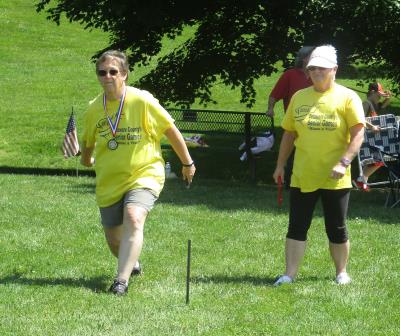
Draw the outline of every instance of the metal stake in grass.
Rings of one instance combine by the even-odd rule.
[[[187,263],[186,282],[186,304],[189,304],[190,283],[190,272],[191,254],[191,241],[189,238],[188,242],[187,259]]]

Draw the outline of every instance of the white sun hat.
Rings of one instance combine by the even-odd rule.
[[[333,46],[329,45],[323,45],[325,46],[320,46],[314,49],[310,56],[309,61],[307,65],[307,68],[313,66],[325,68],[333,68],[337,66],[337,57],[336,50]]]

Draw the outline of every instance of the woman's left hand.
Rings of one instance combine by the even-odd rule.
[[[189,185],[192,183],[193,177],[195,173],[196,169],[195,165],[194,164],[190,166],[183,166],[182,169],[182,176],[183,180],[186,180],[188,185]]]
[[[339,179],[343,177],[344,176],[346,172],[346,168],[343,164],[339,163],[333,167],[333,168],[331,172],[331,178],[335,179]]]

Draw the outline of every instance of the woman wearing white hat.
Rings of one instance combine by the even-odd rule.
[[[350,247],[346,225],[346,219],[351,186],[350,163],[357,154],[363,140],[365,121],[361,100],[356,93],[336,83],[335,78],[337,70],[337,57],[335,48],[329,45],[325,45],[316,48],[311,54],[307,67],[313,85],[296,93],[292,98],[282,123],[284,130],[275,171],[273,175],[275,182],[284,177],[284,169],[287,159],[295,146],[296,150],[290,188],[290,212],[285,251],[286,255],[286,273],[278,278],[274,285],[292,282],[296,276],[306,247],[307,233],[311,223],[315,206],[318,200],[321,199],[324,215],[326,232],[329,240],[329,248],[336,270],[336,283],[341,284],[348,284],[351,280],[346,270]]]

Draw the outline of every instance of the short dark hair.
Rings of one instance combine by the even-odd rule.
[[[306,57],[310,56],[312,52],[315,48],[315,46],[305,46],[300,49],[299,50],[296,55],[295,64],[294,63],[295,68],[302,68],[303,66],[303,61]]]
[[[380,95],[385,95],[385,92],[381,84],[377,82],[373,82],[375,83],[370,83],[368,87],[368,94],[375,92],[379,94]]]

